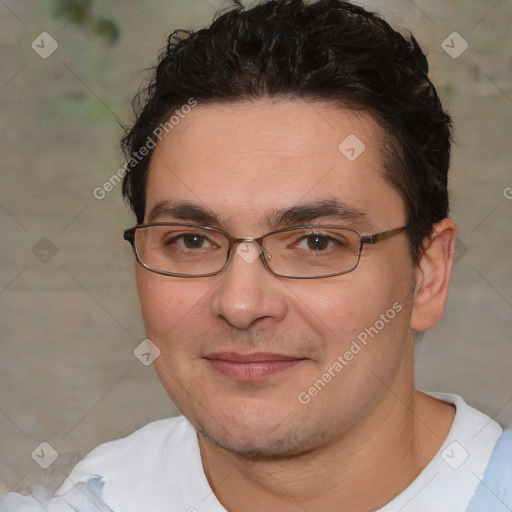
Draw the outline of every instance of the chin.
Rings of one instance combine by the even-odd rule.
[[[322,433],[316,432],[313,427],[309,433],[307,427],[302,421],[293,420],[293,415],[285,415],[284,417],[262,418],[258,421],[254,421],[254,416],[247,415],[243,414],[245,421],[232,417],[221,423],[206,420],[203,424],[202,421],[192,422],[199,434],[213,445],[237,456],[250,460],[284,460],[298,457],[314,449],[321,444]]]
[[[225,436],[218,436],[204,430],[199,430],[198,433],[213,445],[248,461],[266,461],[287,460],[299,457],[311,451],[314,448],[305,449],[304,444],[289,436],[281,438],[265,439],[266,440],[255,439],[251,440],[230,438],[226,440]]]

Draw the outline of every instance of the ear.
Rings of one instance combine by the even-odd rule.
[[[455,257],[455,248],[457,229],[455,224],[450,218],[446,218],[434,225],[433,233],[424,243],[424,253],[416,269],[416,282],[411,323],[411,328],[416,331],[425,331],[437,324],[443,316],[451,272]]]

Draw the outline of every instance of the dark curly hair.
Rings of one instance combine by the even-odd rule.
[[[385,163],[382,176],[399,192],[405,203],[408,217],[408,236],[413,262],[421,260],[424,239],[432,234],[433,224],[448,216],[447,175],[450,161],[451,119],[443,109],[435,89],[428,77],[428,61],[413,35],[404,37],[378,16],[346,1],[324,0],[308,3],[303,0],[270,0],[246,10],[240,3],[215,19],[209,27],[195,31],[175,31],[169,36],[166,48],[162,51],[154,78],[146,89],[134,101],[137,119],[122,141],[122,147],[131,166],[123,180],[123,193],[136,215],[138,224],[143,222],[145,206],[145,188],[152,151],[134,161],[133,154],[150,140],[154,141],[154,130],[178,109],[193,99],[199,104],[256,100],[260,98],[297,99],[326,102],[342,108],[367,111],[380,126],[383,133],[381,148]]]

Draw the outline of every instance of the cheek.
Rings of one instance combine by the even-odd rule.
[[[156,343],[167,337],[179,323],[183,319],[191,312],[191,305],[196,303],[193,287],[188,286],[183,280],[179,281],[167,276],[163,276],[138,268],[136,272],[136,281],[141,307],[141,311],[146,331],[146,335]]]
[[[392,351],[401,351],[407,337],[411,309],[412,265],[405,260],[399,265],[374,262],[370,270],[370,261],[362,256],[361,266],[355,272],[335,278],[310,284],[308,287],[297,288],[292,290],[298,299],[295,303],[300,304],[299,316],[322,335],[318,337],[323,341],[327,364],[350,348],[353,341],[358,340],[365,353],[361,359],[368,361],[372,359],[385,361]],[[381,352],[386,351],[386,358]]]
[[[183,392],[183,376],[181,372],[190,373],[190,366],[194,359],[194,350],[189,339],[198,325],[198,312],[201,295],[197,286],[191,286],[189,282],[155,274],[139,268],[136,273],[136,279],[146,337],[152,341],[158,348],[160,352],[158,356],[154,361],[154,367],[165,389],[181,410],[186,410],[187,394]]]
[[[345,340],[366,326],[370,320],[374,322],[385,305],[387,310],[388,296],[387,290],[378,289],[373,286],[366,286],[363,280],[350,278],[346,275],[319,283],[312,283],[309,287],[288,285],[296,299],[295,303],[299,310],[297,315],[321,333],[323,338],[331,344],[332,340]]]

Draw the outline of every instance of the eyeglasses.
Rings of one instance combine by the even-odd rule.
[[[358,266],[363,244],[374,244],[387,239],[406,230],[406,226],[371,235],[363,235],[353,228],[329,225],[309,225],[297,227],[289,227],[270,232],[259,238],[236,238],[221,229],[185,223],[163,223],[141,224],[124,231],[124,239],[130,242],[138,262],[148,270],[164,275],[182,277],[208,277],[219,273],[228,265],[234,246],[238,244],[236,252],[248,262],[252,262],[259,257],[268,270],[278,276],[289,278],[306,279],[329,277],[348,273]]]

